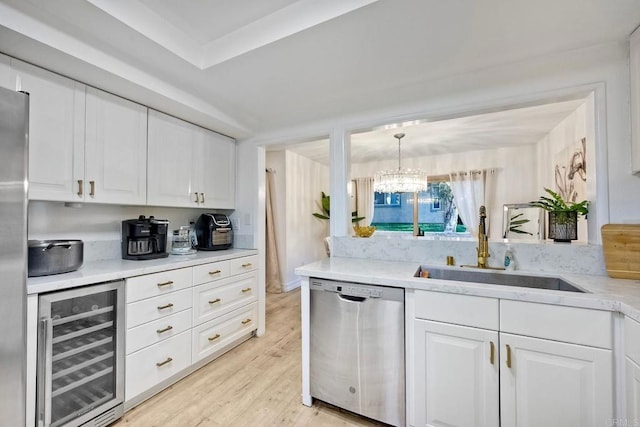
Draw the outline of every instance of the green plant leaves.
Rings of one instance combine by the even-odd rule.
[[[574,211],[581,215],[586,217],[588,213],[588,209],[589,201],[585,200],[578,203],[567,202],[562,199],[562,197],[552,190],[548,188],[543,189],[552,197],[540,196],[539,201],[532,201],[531,204],[550,212],[569,211]]]

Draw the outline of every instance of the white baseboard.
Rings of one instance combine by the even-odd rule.
[[[295,279],[287,283],[284,287],[284,291],[287,292],[291,291],[300,287],[301,285],[301,279],[297,278],[299,279]]]

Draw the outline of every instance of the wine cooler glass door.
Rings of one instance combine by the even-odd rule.
[[[123,348],[122,332],[124,327],[123,298],[123,282],[114,282],[106,284],[94,285],[68,291],[40,295],[40,311],[38,369],[38,412],[39,426],[78,425],[121,403],[123,399]]]

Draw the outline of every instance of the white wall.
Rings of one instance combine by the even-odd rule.
[[[329,226],[328,221],[316,219],[312,214],[320,211],[318,205],[322,192],[328,193],[329,181],[329,168],[323,165],[289,151],[271,151],[266,153],[265,162],[266,167],[275,170],[274,178],[275,188],[272,195],[275,199],[275,210],[274,214],[277,230],[276,242],[280,265],[280,275],[285,289],[289,290],[298,285],[299,279],[294,273],[296,267],[321,259],[326,258],[323,240],[329,233]]]
[[[359,130],[381,125],[415,119],[440,117],[449,114],[477,111],[483,109],[546,100],[582,91],[585,95],[596,88],[596,116],[597,197],[592,204],[589,219],[590,236],[599,242],[599,226],[609,222],[640,222],[640,177],[631,174],[630,114],[629,105],[629,44],[616,42],[526,60],[449,77],[426,85],[419,83],[410,88],[404,87],[400,90],[412,90],[421,95],[424,101],[409,105],[394,105],[382,110],[370,111],[354,116],[342,117],[311,124],[294,124],[289,128],[257,136],[243,142],[247,146],[253,145],[255,149],[265,144],[293,141],[325,135],[337,128]],[[259,192],[259,187],[239,196],[253,199]]]
[[[451,154],[443,154],[424,157],[408,158],[403,160],[403,166],[409,168],[420,168],[427,171],[429,175],[444,175],[452,172],[481,169],[497,169],[495,181],[496,187],[496,193],[491,206],[487,206],[490,223],[489,227],[490,237],[494,239],[502,238],[503,205],[509,203],[524,203],[537,199],[537,149],[535,143],[524,146],[503,148]],[[383,161],[355,164],[351,166],[352,177],[374,176],[375,171],[397,167],[397,160],[390,159]]]

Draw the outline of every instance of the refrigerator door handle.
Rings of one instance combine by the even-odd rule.
[[[49,348],[49,330],[51,323],[51,318],[42,318],[39,323],[39,339],[38,339],[40,350],[38,355],[37,374],[37,403],[38,427],[45,427],[50,425],[51,420],[50,405],[48,405],[51,386],[50,363],[49,359],[51,355]]]

